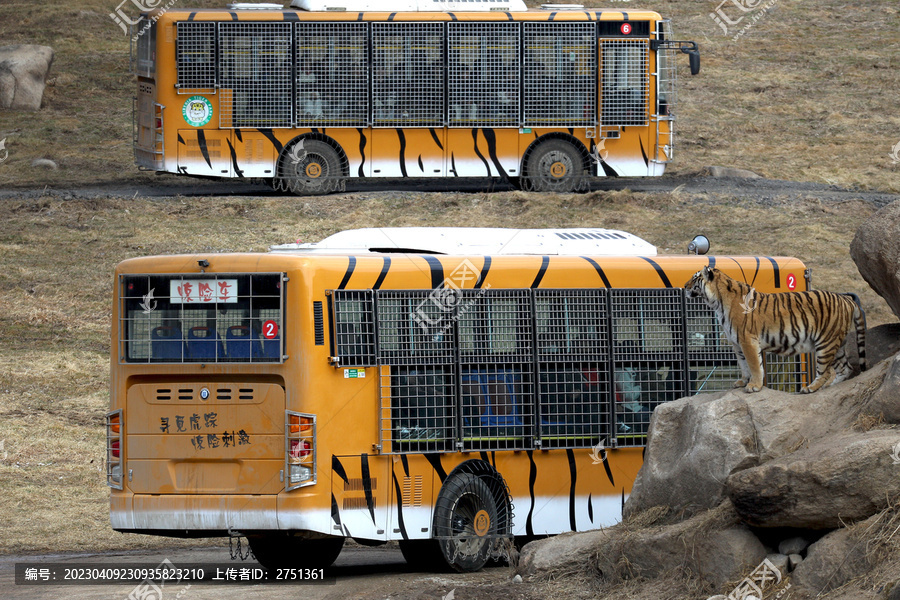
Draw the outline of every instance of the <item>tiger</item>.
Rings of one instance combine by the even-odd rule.
[[[866,327],[865,315],[858,296],[818,290],[767,294],[755,290],[752,286],[734,279],[718,269],[706,266],[695,274],[684,286],[687,297],[701,298],[712,308],[724,333],[733,346],[743,377],[734,383],[734,388],[743,387],[747,393],[758,392],[764,385],[764,352],[768,351],[783,355],[795,355],[815,351],[816,359],[816,378],[807,386],[802,386],[801,393],[813,393],[823,386],[840,382],[851,376],[852,370],[844,344],[851,327],[855,325],[860,371],[866,371],[865,343]]]

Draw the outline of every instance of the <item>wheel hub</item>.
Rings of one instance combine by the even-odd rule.
[[[484,537],[488,533],[491,524],[490,515],[483,509],[477,512],[474,518],[473,525],[475,534],[480,537]]]
[[[564,163],[557,161],[552,164],[550,168],[550,172],[551,176],[558,179],[564,177],[568,171],[567,167]]]
[[[305,171],[306,175],[311,178],[317,178],[321,176],[322,172],[321,165],[315,162],[311,162],[306,166]]]

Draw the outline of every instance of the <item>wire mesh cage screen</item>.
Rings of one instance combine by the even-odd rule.
[[[394,452],[420,452],[449,451],[455,449],[456,433],[456,390],[457,370],[452,325],[444,305],[434,301],[434,290],[413,291],[378,291],[377,296],[378,340],[379,382],[381,413],[380,435],[382,447]]]
[[[600,119],[603,126],[647,126],[649,119],[649,84],[648,61],[649,48],[647,40],[601,39],[600,44],[601,110]]]
[[[469,23],[455,22],[448,24],[448,52],[449,126],[454,127],[504,127],[519,126],[520,86],[520,27],[518,23]]]
[[[541,448],[585,447],[609,436],[609,394],[610,390],[607,294],[605,289],[570,290],[535,290],[536,350],[537,354],[539,431]]]
[[[644,445],[653,409],[660,404],[686,395],[684,380],[685,364],[684,356],[683,293],[682,289],[642,289],[638,290],[610,290],[615,398],[615,422],[613,426],[618,446]]]
[[[221,91],[220,108],[220,126],[224,128],[238,127],[281,128],[291,127],[293,120],[292,51],[291,23],[271,23],[233,22],[219,24],[220,84]]]
[[[177,91],[181,94],[193,93],[200,90],[216,90],[216,22],[176,22],[176,45]]]
[[[524,23],[524,124],[529,127],[578,126],[594,126],[596,122],[596,99],[597,47],[595,23],[529,23]]]
[[[463,448],[469,450],[507,449],[533,447],[530,438],[533,419],[533,396],[534,392],[531,302],[529,290],[463,290],[458,310],[462,435]]]
[[[341,366],[354,367],[374,366],[376,362],[376,342],[373,296],[371,290],[335,290],[332,294],[334,317],[334,339],[337,364]]]
[[[302,22],[295,25],[296,73],[296,113],[298,126],[318,127],[325,126],[364,127],[368,124],[368,107],[369,99],[368,26],[364,23],[334,23]]]
[[[372,58],[373,70],[373,124],[378,127],[430,127],[443,125],[445,112],[444,105],[443,42],[444,38],[443,23],[372,23],[372,30],[374,54]]]

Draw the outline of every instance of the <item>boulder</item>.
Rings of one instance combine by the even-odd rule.
[[[900,352],[900,323],[889,323],[873,327],[868,329],[866,333],[866,346],[867,360],[870,367],[881,361],[891,357]]]
[[[887,423],[900,424],[900,353],[888,362],[885,376],[882,384],[872,393],[866,403],[865,413],[882,419]]]
[[[896,464],[892,456],[893,449],[900,446],[900,430],[878,429],[860,433],[853,432],[824,437],[788,455],[733,474],[725,482],[728,495],[741,519],[749,525],[760,527],[796,527],[812,529],[834,529],[847,522],[863,520],[884,509],[891,498],[900,495],[900,465]]]
[[[795,554],[799,554],[809,546],[809,541],[802,537],[797,536],[783,540],[779,545],[778,548],[779,553],[787,555]]]
[[[888,369],[888,363],[882,363],[857,377],[837,385],[824,388],[813,394],[790,394],[765,388],[758,393],[748,394],[741,389],[688,397],[660,405],[652,415],[644,461],[624,509],[626,518],[656,506],[667,506],[688,516],[718,505],[725,497],[725,480],[733,474],[789,453],[811,441],[830,438],[837,432],[849,430],[861,414],[881,410],[890,402],[891,390],[884,390],[884,400],[872,408],[868,404],[873,394],[877,394]]]
[[[865,530],[878,518],[874,516],[869,519],[852,527],[846,527],[832,531],[810,546],[806,558],[794,570],[791,576],[792,583],[813,595],[823,594],[828,591],[835,590],[855,578],[865,574],[871,569],[865,555],[866,544],[859,539]]]
[[[0,108],[18,110],[30,110],[35,111],[40,109],[47,76],[54,57],[53,49],[47,46],[33,45],[12,45],[0,47]]]
[[[879,210],[858,228],[850,247],[850,253],[862,277],[877,293],[883,297],[896,316],[900,317],[900,201],[896,201]]]
[[[580,534],[558,536],[529,543],[522,550],[517,571],[527,579],[549,579],[588,571],[593,562],[593,572],[604,582],[617,583],[637,577],[651,579],[674,571],[719,588],[742,577],[758,565],[766,556],[765,547],[747,527],[739,523],[733,509],[727,501],[720,506],[675,524],[645,527],[633,526],[627,521],[608,529]]]
[[[516,572],[524,577],[542,578],[549,577],[560,572],[580,572],[587,569],[588,557],[598,548],[608,547],[615,534],[613,528],[577,533],[567,533],[531,542],[525,545],[520,552]]]
[[[758,174],[749,170],[731,167],[713,166],[707,166],[702,170],[706,175],[717,178],[761,178]]]

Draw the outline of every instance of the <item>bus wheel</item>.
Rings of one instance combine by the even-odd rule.
[[[344,543],[344,537],[334,537],[319,539],[308,539],[283,535],[263,535],[248,537],[251,549],[258,562],[267,569],[290,568],[324,568],[330,566],[337,558],[340,553]]]
[[[492,545],[496,539],[498,516],[497,506],[489,488],[480,478],[470,473],[458,473],[450,478],[443,486],[436,501],[434,521],[434,536],[438,539],[440,548],[446,562],[457,570],[465,572],[478,571],[484,566],[490,557]]]
[[[543,142],[534,149],[528,158],[526,169],[526,176],[530,189],[541,192],[573,192],[582,185],[584,176],[584,163],[581,153],[570,143],[557,139],[552,139]]]
[[[302,139],[283,153],[279,161],[278,170],[278,179],[282,186],[295,193],[302,194],[317,195],[326,194],[337,190],[341,185],[343,181],[341,169],[341,161],[337,151],[329,144],[320,140],[312,139]]]
[[[399,541],[399,546],[402,554],[407,563],[414,569],[429,571],[446,569],[447,565],[440,547],[437,540],[429,539],[422,540],[403,540]]]

